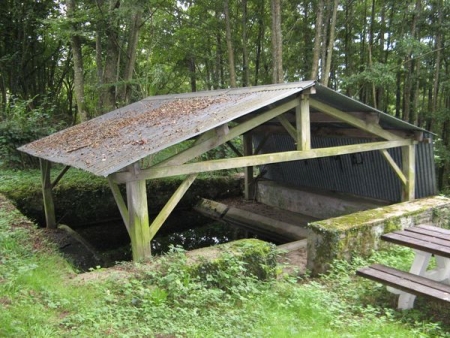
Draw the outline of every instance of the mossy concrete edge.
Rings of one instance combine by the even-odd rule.
[[[310,232],[308,238],[308,260],[307,267],[314,276],[327,271],[334,260],[350,260],[355,256],[369,256],[373,250],[385,247],[389,244],[379,241],[382,234],[421,224],[431,224],[446,228],[450,228],[450,199],[442,196],[435,196],[409,202],[405,202],[337,217],[315,222],[309,224]]]

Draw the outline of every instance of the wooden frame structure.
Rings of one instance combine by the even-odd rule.
[[[419,131],[413,134],[398,130],[386,130],[379,123],[379,114],[373,113],[345,112],[314,98],[316,88],[312,87],[281,103],[274,102],[271,106],[255,114],[249,114],[232,122],[233,126],[228,122],[199,134],[191,147],[176,155],[146,169],[141,169],[138,161],[108,176],[110,187],[131,239],[134,260],[148,259],[151,255],[150,242],[192,184],[199,173],[236,168],[244,168],[245,178],[244,196],[251,199],[254,172],[253,167],[261,165],[374,151],[379,151],[393,170],[402,184],[402,201],[412,201],[415,197],[415,145],[423,137]],[[185,179],[169,200],[154,221],[150,225],[149,220],[147,201],[146,180],[168,177],[186,175]],[[339,133],[346,136],[371,138],[371,142],[324,148],[311,148],[311,123],[318,121],[323,122],[341,123],[349,127],[339,129]],[[255,130],[262,131],[267,135],[274,131],[273,121],[277,121],[284,131],[292,137],[296,145],[296,150],[265,154],[260,154],[261,146],[254,149],[252,142],[252,134]],[[196,162],[191,162],[208,151],[227,143],[238,137],[243,137],[243,145],[244,153],[238,157]],[[41,159],[42,181],[42,188],[47,226],[52,227],[56,226],[49,161]],[[386,150],[398,147],[402,149],[402,161],[401,168]],[[119,189],[119,184],[126,184],[126,202]],[[316,131],[319,135],[323,130]],[[271,125],[265,124],[272,121]]]

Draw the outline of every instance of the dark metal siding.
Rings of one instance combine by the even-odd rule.
[[[401,200],[401,183],[391,167],[378,151],[353,154],[268,165],[261,167],[267,170],[264,177],[278,182],[300,186],[314,187],[323,189],[348,193],[396,202]],[[434,159],[432,144],[419,143],[416,147],[416,198],[419,198],[436,194]],[[262,153],[266,153],[295,150],[293,139],[288,135],[272,135],[262,149]],[[335,138],[320,138],[312,137],[312,148],[321,148],[369,142],[365,139]],[[401,167],[401,151],[398,147],[388,150],[397,164]],[[253,138],[256,146],[261,142],[262,137],[257,135]]]

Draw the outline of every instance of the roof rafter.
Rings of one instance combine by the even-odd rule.
[[[374,135],[382,138],[388,140],[399,140],[404,139],[384,129],[380,126],[373,122],[363,121],[351,115],[326,104],[311,98],[310,101],[310,106],[326,114],[336,118],[341,121],[368,132]]]

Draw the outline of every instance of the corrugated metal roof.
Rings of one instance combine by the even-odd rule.
[[[426,130],[418,127],[372,107],[333,90],[320,84],[316,84],[316,95],[314,95],[314,99],[318,100],[344,112],[359,112],[366,113],[375,112],[380,115],[380,125],[384,128],[397,129],[409,131],[420,131],[429,132]]]
[[[290,84],[253,87],[182,94],[166,95],[150,97],[33,142],[18,149],[34,156],[82,169],[100,176],[107,176],[147,156],[212,129],[249,113],[298,93],[314,85],[314,80]]]
[[[314,98],[344,111],[379,112],[384,122],[397,128],[409,130],[422,130],[327,88],[319,85],[312,80],[294,83],[220,90],[192,93],[165,95],[150,97],[46,137],[23,146],[18,149],[34,156],[85,170],[100,176],[107,176],[145,157],[243,116],[296,95],[306,89],[315,86],[317,90]]]

